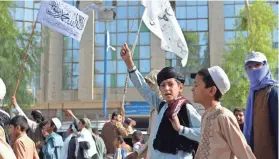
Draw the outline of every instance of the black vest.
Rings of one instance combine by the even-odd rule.
[[[162,119],[155,139],[154,140],[153,145],[154,149],[159,151],[163,153],[177,154],[179,150],[180,151],[184,151],[189,153],[193,153],[193,151],[196,151],[199,143],[196,141],[191,140],[184,136],[180,135],[179,134],[173,127],[166,115],[166,113],[169,108],[165,111],[165,112]],[[186,104],[182,105],[181,109],[178,114],[179,121],[182,126],[189,127],[189,119],[187,111]],[[162,102],[159,107],[159,112],[165,103],[166,102]]]

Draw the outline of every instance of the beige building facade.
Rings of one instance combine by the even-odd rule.
[[[95,113],[102,117],[103,97],[103,88],[98,88],[94,87],[94,50],[95,19],[95,14],[93,11],[87,13],[89,17],[82,39],[80,42],[79,55],[79,72],[78,89],[74,90],[68,90],[62,89],[63,75],[63,35],[54,31],[50,31],[49,39],[47,40],[46,51],[41,58],[41,64],[40,87],[36,94],[38,104],[31,109],[42,109],[43,112],[49,116],[53,116],[57,115],[57,110],[66,109],[71,109],[79,115],[90,113],[87,115],[93,118]],[[211,66],[221,64],[221,57],[224,50],[225,41],[224,38],[224,3],[221,1],[208,1],[208,27],[209,57]],[[151,70],[156,69],[161,69],[166,66],[165,63],[165,51],[160,48],[160,39],[151,33],[150,40],[150,62]],[[107,99],[108,103],[107,107],[109,112],[119,109],[120,107],[124,92],[124,88],[107,88]],[[126,101],[143,101],[143,99],[135,88],[128,88],[126,96]],[[184,95],[191,100],[192,99],[191,86],[185,86]],[[93,2],[81,1],[79,6],[81,9]]]
[[[40,86],[36,92],[36,96],[38,103],[31,109],[40,109],[45,115],[50,117],[59,115],[62,115],[65,120],[69,119],[60,110],[71,109],[80,117],[86,116],[92,118],[102,118],[103,96],[103,87],[97,87],[94,83],[96,73],[95,64],[96,44],[95,40],[96,28],[96,14],[92,11],[87,13],[89,17],[86,28],[83,34],[82,39],[79,44],[79,57],[78,62],[79,66],[78,71],[78,85],[77,89],[63,89],[63,72],[64,44],[63,35],[54,31],[50,31],[49,38],[47,41],[46,50],[41,58],[41,63]],[[209,66],[217,65],[221,65],[222,61],[222,54],[224,53],[226,41],[226,32],[232,31],[226,28],[226,15],[224,7],[228,7],[230,5],[234,7],[238,5],[244,6],[244,4],[237,4],[237,2],[231,4],[227,4],[222,1],[209,1],[201,5],[208,9],[205,18],[207,21],[207,26],[199,26],[202,27],[206,27],[205,32],[206,30],[208,39],[206,44],[208,51],[207,59],[209,62]],[[150,70],[157,69],[161,69],[166,66],[166,61],[165,51],[160,48],[160,39],[150,32]],[[111,87],[107,89],[107,106],[109,115],[112,111],[119,110],[123,96],[124,88],[122,87]],[[126,101],[142,101],[144,100],[134,87],[129,87],[126,96]],[[192,98],[191,85],[186,85],[184,91],[184,96],[191,100]],[[199,9],[200,5],[201,2],[197,1],[192,1],[196,4],[185,4],[185,8],[189,9],[190,12],[195,7]],[[90,1],[79,1],[79,8],[82,9],[93,2]],[[186,29],[191,28],[190,23],[196,17],[189,17],[185,18],[186,23]],[[201,19],[199,19],[201,11],[197,10],[197,28]],[[202,107],[197,105],[197,108],[201,114],[203,111]],[[180,9],[183,9],[183,5],[181,4]],[[183,17],[180,24],[183,24]],[[179,8],[177,2],[176,9]],[[177,15],[177,19],[182,17]],[[184,12],[185,16],[188,12]]]

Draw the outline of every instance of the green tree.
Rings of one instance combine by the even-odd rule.
[[[194,72],[198,71],[195,69],[200,68],[199,57],[200,59],[199,50],[200,52],[200,47],[201,46],[197,45],[199,41],[199,37],[197,33],[195,32],[183,32],[186,42],[187,40],[188,51],[189,51],[187,64],[186,69],[189,69],[189,72]],[[181,59],[180,60],[181,62]]]
[[[223,67],[228,75],[231,83],[231,87],[229,92],[225,95],[222,101],[224,105],[232,109],[236,107],[245,107],[249,91],[249,83],[244,67],[244,62],[246,55],[252,51],[257,51],[261,52],[265,54],[272,69],[275,74],[275,69],[277,62],[277,58],[278,54],[276,49],[272,48],[272,42],[271,33],[276,29],[277,17],[273,11],[272,7],[267,3],[263,1],[255,1],[254,3],[248,6],[240,12],[241,21],[237,25],[238,30],[235,39],[233,40],[233,44],[229,46],[229,51],[225,52],[224,55]],[[248,36],[243,35],[243,31],[248,31]]]
[[[13,95],[16,84],[18,77],[19,70],[21,65],[23,56],[26,48],[28,39],[29,39],[30,33],[21,33],[16,27],[9,11],[10,8],[13,7],[14,3],[10,1],[0,1],[0,22],[1,20],[0,30],[0,78],[2,78],[6,85],[7,91],[5,99],[9,103],[11,98]],[[31,80],[35,72],[37,72],[39,68],[38,63],[39,58],[42,51],[43,51],[41,43],[39,41],[39,36],[35,36],[40,33],[36,33],[28,51],[28,57],[24,66],[24,69],[21,77],[20,84],[18,88],[16,96],[18,101],[20,101],[22,106],[27,106],[33,103],[33,97],[27,93],[27,87]]]
[[[200,56],[204,56],[200,54],[201,46],[199,45],[199,41],[202,40],[202,39],[207,41],[208,37],[208,35],[206,32],[203,36],[199,36],[197,32],[194,32],[182,31],[185,39],[187,43],[188,49],[189,55],[188,53],[188,58],[187,65],[184,67],[182,67],[181,62],[182,59],[179,57],[177,55],[175,59],[166,59],[166,66],[171,66],[172,64],[172,60],[175,60],[176,62],[176,70],[185,75],[191,76],[190,75],[190,73],[195,73],[201,68],[205,68],[209,67],[208,52],[208,44],[206,44],[206,47],[204,51],[203,52],[205,56],[206,57],[202,57]],[[187,84],[192,84],[193,80],[192,80],[184,82]]]

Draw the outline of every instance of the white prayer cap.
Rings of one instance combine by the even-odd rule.
[[[5,97],[6,91],[6,87],[2,79],[0,77],[0,100],[1,100]]]
[[[251,53],[247,55],[245,60],[245,64],[248,62],[258,62],[262,63],[266,61],[267,61],[266,57],[263,53],[259,52],[252,51]]]
[[[223,96],[230,88],[230,82],[227,75],[221,67],[217,66],[213,66],[209,68],[208,69],[209,73],[214,82],[222,94]]]
[[[58,118],[54,117],[56,118],[52,118],[52,121],[55,125],[58,131],[60,129],[62,124],[61,123],[61,122]]]

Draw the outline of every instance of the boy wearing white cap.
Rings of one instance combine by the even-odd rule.
[[[202,104],[205,108],[205,112],[202,118],[201,135],[201,139],[200,144],[195,157],[197,159],[232,159],[236,157],[239,159],[255,159],[255,158],[240,129],[236,119],[233,113],[220,105],[220,99],[230,88],[230,82],[226,74],[223,69],[218,66],[214,66],[207,69],[203,69],[199,70],[197,74],[191,74],[192,78],[196,77],[194,85],[192,89],[194,102]]]
[[[250,84],[250,90],[247,102],[245,118],[244,130],[244,134],[248,143],[251,147],[256,157],[260,159],[264,158],[273,159],[278,159],[278,83],[272,78],[269,66],[265,55],[259,52],[253,52],[246,56],[245,63],[245,68]]]
[[[46,143],[43,148],[44,158],[45,159],[60,159],[62,158],[61,154],[61,150],[63,146],[63,141],[62,137],[58,134],[55,132],[60,129],[61,125],[61,123],[59,119],[55,117],[56,118],[52,118],[43,128],[41,133],[46,134],[46,138],[45,141]]]

